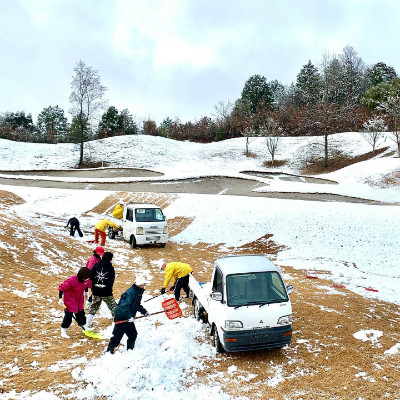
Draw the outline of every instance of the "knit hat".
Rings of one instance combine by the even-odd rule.
[[[135,284],[138,286],[144,285],[148,283],[148,280],[141,275],[139,275],[136,277]]]
[[[113,257],[113,253],[111,252],[105,252],[103,256],[102,257],[103,260],[106,261],[111,261]]]
[[[105,255],[104,254],[104,248],[100,246],[99,246],[95,248],[95,252],[101,256]]]

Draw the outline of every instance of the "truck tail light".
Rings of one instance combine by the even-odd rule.
[[[225,338],[225,342],[237,342],[237,339],[235,338]]]
[[[163,234],[168,234],[168,226],[164,226],[163,230]]]
[[[285,336],[291,336],[292,335],[292,331],[288,332],[286,332],[282,335]]]

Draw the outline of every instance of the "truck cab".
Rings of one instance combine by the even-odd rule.
[[[218,352],[226,351],[230,352],[282,347],[290,344],[292,332],[292,309],[289,295],[293,290],[292,286],[285,287],[279,268],[263,255],[240,255],[220,258],[216,261],[211,281],[200,285],[194,278],[190,278],[190,283],[194,296],[193,302],[195,317],[208,320],[210,325],[214,343]]]
[[[117,234],[122,235],[124,239],[130,243],[133,248],[137,247],[138,245],[153,244],[160,244],[163,248],[168,241],[168,227],[166,219],[161,209],[154,204],[148,203],[128,203],[124,206],[122,221],[115,218],[112,220],[123,228],[119,232],[112,228],[109,231],[109,237],[114,238]]]

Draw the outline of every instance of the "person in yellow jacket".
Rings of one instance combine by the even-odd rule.
[[[114,208],[112,215],[114,217],[120,219],[122,219],[123,215],[124,208],[122,202],[119,202]]]
[[[170,282],[170,280],[172,284],[171,291],[174,290],[175,299],[179,302],[181,288],[186,292],[187,298],[189,297],[189,274],[193,271],[189,264],[178,262],[170,262],[168,263],[163,263],[160,269],[165,271],[165,279],[160,293],[163,294],[166,292],[166,289]]]
[[[101,246],[104,246],[105,244],[106,239],[106,235],[105,231],[107,230],[109,226],[111,226],[116,229],[120,228],[118,225],[111,221],[107,219],[105,219],[100,221],[94,226],[95,230],[95,243],[99,243],[99,234],[101,237]]]

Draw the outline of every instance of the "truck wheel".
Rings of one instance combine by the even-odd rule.
[[[161,243],[161,247],[164,248],[166,245],[166,243]]]
[[[136,240],[134,236],[131,236],[130,243],[132,248],[136,248],[137,247]]]
[[[197,320],[205,322],[204,321],[204,310],[197,298],[194,298],[193,301],[193,314],[196,319]]]
[[[108,233],[108,237],[111,239],[115,239],[115,233],[113,229],[111,228],[109,228]]]
[[[213,345],[215,346],[217,353],[225,353],[225,349],[223,347],[219,338],[218,331],[216,327],[214,325],[212,337],[213,337]]]

